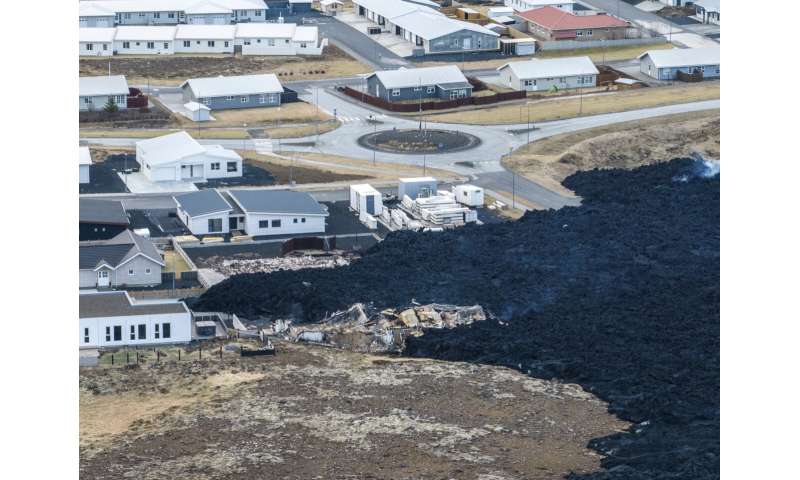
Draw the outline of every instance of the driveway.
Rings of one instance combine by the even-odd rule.
[[[338,17],[329,17],[320,15],[305,19],[305,23],[319,26],[320,35],[328,38],[330,42],[348,53],[355,58],[379,70],[386,69],[395,69],[408,64],[406,60],[389,49],[372,39],[364,33],[337,19]]]

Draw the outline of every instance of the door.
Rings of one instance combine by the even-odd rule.
[[[98,272],[97,282],[97,286],[100,287],[107,287],[110,285],[109,272],[104,270]]]
[[[375,207],[374,196],[370,195],[369,194],[366,198],[366,210],[368,214],[373,215],[375,214]]]
[[[469,38],[464,38],[463,43],[463,48],[464,50],[468,50],[471,49],[471,38],[467,37]]]
[[[230,217],[229,220],[229,230],[231,231],[238,230],[238,217]]]

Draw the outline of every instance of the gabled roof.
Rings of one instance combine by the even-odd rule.
[[[147,162],[151,165],[155,165],[171,163],[186,157],[203,153],[207,150],[187,133],[184,131],[174,133],[136,142],[137,152],[141,151],[147,156]]]
[[[498,71],[508,68],[512,70],[517,77],[521,79],[530,79],[556,77],[564,77],[580,75],[597,75],[599,72],[588,55],[579,57],[569,57],[549,59],[533,59],[524,61],[510,62],[498,68]]]
[[[105,2],[80,1],[79,5],[79,17],[98,17],[113,16],[116,14],[114,10],[104,5]]]
[[[81,146],[79,149],[79,165],[91,165],[92,161],[90,152],[89,147]]]
[[[123,206],[122,202],[115,200],[105,200],[86,198],[80,198],[79,203],[79,223],[92,223],[129,226],[129,220]]]
[[[386,88],[403,88],[422,85],[433,85],[455,83],[468,83],[468,81],[459,68],[455,65],[440,66],[410,69],[401,68],[396,70],[377,71],[368,77],[375,75]]]
[[[189,111],[193,112],[201,110],[205,110],[210,111],[211,109],[207,106],[203,104],[196,102],[192,101],[184,104],[184,108],[185,108]]]
[[[287,190],[228,190],[229,195],[245,213],[280,214],[315,215],[327,215],[327,211],[309,194],[305,192],[298,192]]]
[[[188,12],[195,8],[194,13],[222,13],[234,10],[249,10],[262,9],[267,11],[268,7],[260,0],[90,0],[81,0],[79,4],[79,11],[81,16],[86,16],[83,12],[92,9],[104,9],[113,13],[136,12],[171,12],[179,11]]]
[[[720,13],[720,0],[695,0],[693,5],[703,7],[707,11],[715,12]]]
[[[102,28],[98,27],[96,28],[79,28],[79,42],[113,42],[116,32],[116,28],[111,27],[109,28]]]
[[[206,189],[178,195],[173,197],[176,202],[188,215],[194,217],[233,210],[231,206],[216,189]]]
[[[188,309],[183,301],[133,301],[126,291],[115,291],[113,292],[96,292],[79,294],[79,318],[116,317],[124,316],[187,313]]]
[[[354,0],[354,3],[362,6],[390,20],[397,16],[406,14],[424,8],[431,10],[429,7],[425,7],[398,0]]]
[[[649,55],[656,68],[664,68],[688,66],[715,65],[720,64],[720,48],[717,46],[707,47],[682,49],[678,48],[658,50],[649,50],[636,58],[640,60]]]
[[[175,39],[177,28],[176,26],[118,26],[116,34],[115,41],[171,41]]]
[[[407,14],[395,17],[389,21],[427,40],[431,40],[463,30],[467,30],[492,36],[499,36],[497,33],[482,26],[469,22],[462,21],[449,18],[439,13],[423,7],[419,7],[421,10],[414,11]]]
[[[79,96],[129,95],[128,85],[124,75],[116,75],[114,76],[105,76],[79,77]]]
[[[236,25],[217,25],[189,24],[182,24],[177,26],[177,30],[175,36],[175,40],[234,40],[236,31]]]
[[[312,42],[316,43],[318,36],[318,27],[314,26],[298,26],[295,31],[293,38],[293,42]]]
[[[256,75],[251,75],[231,76],[225,77],[221,76],[189,79],[184,82],[181,87],[188,86],[192,91],[196,97],[216,97],[257,94],[266,93],[282,93],[284,90],[280,82],[275,74],[260,74]]]
[[[149,240],[126,229],[113,238],[107,240],[79,242],[79,269],[95,269],[102,265],[106,265],[113,269],[117,268],[138,255],[143,255],[161,266],[165,266],[160,254],[153,243]]]
[[[232,13],[232,9],[224,5],[220,2],[210,1],[207,0],[185,7],[184,12],[188,14],[220,14],[218,13],[228,14]]]
[[[629,23],[608,14],[584,15],[575,15],[566,11],[550,6],[541,7],[518,13],[517,15],[527,20],[550,30],[566,30],[600,28],[621,27],[628,26]]]
[[[271,23],[251,22],[249,23],[240,23],[236,25],[236,38],[293,38],[297,24],[289,23]]]

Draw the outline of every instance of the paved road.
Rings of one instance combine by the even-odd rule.
[[[321,16],[315,16],[311,18],[306,18],[306,24],[313,24],[318,26],[322,36],[327,37],[330,42],[359,60],[377,69],[395,69],[401,66],[408,65],[407,61],[390,50],[376,42],[369,39],[362,33],[333,17]]]

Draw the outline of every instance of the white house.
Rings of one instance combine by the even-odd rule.
[[[79,28],[100,28],[113,27],[115,24],[115,11],[111,8],[107,7],[101,2],[81,1],[79,4]]]
[[[505,5],[512,8],[516,11],[520,12],[542,7],[549,6],[563,10],[572,13],[574,10],[574,0],[505,0]]]
[[[123,26],[118,28],[114,40],[114,54],[162,55],[169,55],[175,52],[174,46],[176,33],[176,26]]]
[[[85,184],[90,183],[90,167],[92,163],[89,147],[84,146],[79,148],[79,184]]]
[[[192,340],[192,315],[185,303],[177,300],[133,300],[126,291],[83,293],[79,295],[79,348],[114,348],[126,346],[136,346],[181,343],[186,343]]]
[[[358,184],[350,186],[350,208],[359,213],[366,213],[375,216],[381,215],[383,208],[382,197],[381,193],[369,184]]]
[[[205,189],[173,196],[177,206],[177,215],[193,235],[226,234],[230,232],[230,223],[229,216],[235,210],[217,189]],[[239,221],[234,220],[237,226]]]
[[[79,28],[79,56],[111,56],[113,53],[113,43],[116,32],[116,29],[112,27],[102,28],[87,28]]]
[[[83,77],[79,77],[79,111],[85,111],[102,110],[111,99],[117,105],[118,109],[122,110],[127,108],[127,97],[129,93],[128,85],[125,76],[121,75],[114,76],[105,76]]]
[[[184,131],[136,142],[136,157],[146,177],[152,181],[181,181],[202,182],[216,178],[240,177],[242,173],[242,159],[235,151],[226,149],[219,145],[201,145]]]
[[[242,55],[294,55],[298,54],[315,55],[320,55],[327,43],[326,39],[320,42],[317,26],[303,26],[299,27],[295,24],[289,23],[243,23],[236,26],[236,35],[235,44],[241,51]]]
[[[80,26],[91,27],[105,27],[117,25],[165,25],[188,24],[229,24],[241,22],[265,22],[267,6],[262,0],[92,0],[94,1],[79,1],[79,10]]]
[[[702,72],[704,78],[720,78],[720,49],[717,45],[712,47],[656,50],[647,51],[636,58],[640,61],[640,71],[653,78],[666,81],[676,79],[678,72],[689,74],[698,71]]]
[[[599,72],[592,61],[587,55],[580,57],[569,57],[549,59],[534,59],[507,63],[497,69],[504,85],[515,90],[536,91],[546,91],[552,88],[565,89],[584,88],[596,86]]]
[[[234,230],[242,230],[252,236],[298,234],[320,234],[325,232],[325,222],[328,212],[309,193],[286,190],[229,190],[228,194],[234,209],[241,212],[241,216],[233,215],[229,219],[237,218],[234,226],[234,220],[230,220],[229,229]]]
[[[320,0],[319,2],[320,10],[324,13],[330,15],[335,15],[343,9],[344,5],[343,1],[337,0]]]
[[[720,25],[720,0],[694,0],[695,12],[694,18],[706,24],[711,24]]]
[[[212,25],[194,24],[192,25],[178,25],[176,30],[174,48],[175,53],[233,53],[236,29],[236,25]]]

